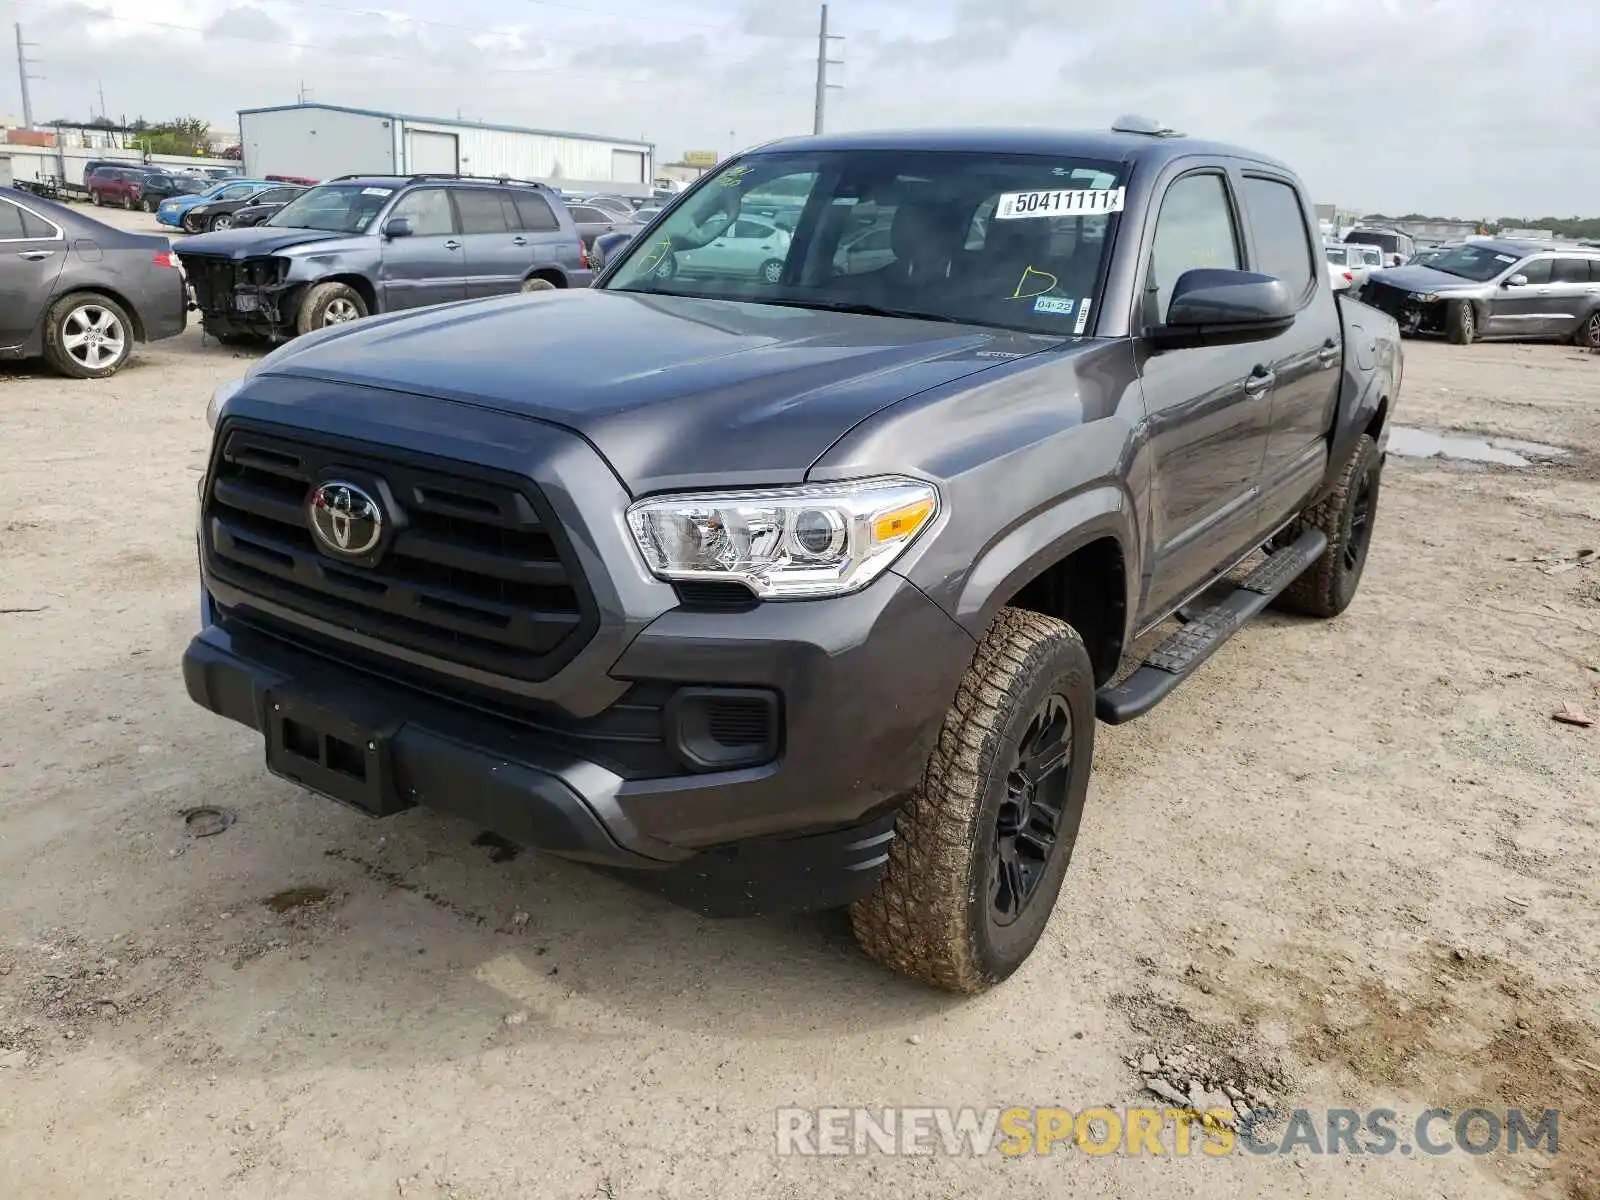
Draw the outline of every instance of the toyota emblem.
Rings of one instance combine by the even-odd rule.
[[[341,480],[331,480],[318,486],[312,494],[308,504],[309,523],[314,537],[321,547],[334,556],[353,559],[367,556],[378,546],[383,532],[384,520],[380,505],[370,494],[355,484]]]

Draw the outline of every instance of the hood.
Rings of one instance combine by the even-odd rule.
[[[1436,270],[1421,264],[1404,266],[1373,272],[1369,278],[1407,291],[1423,293],[1449,291],[1453,292],[1466,291],[1493,290],[1493,282],[1481,283]]]
[[[190,253],[238,259],[268,255],[292,246],[346,238],[347,234],[307,229],[288,229],[252,227],[197,235],[184,240],[175,248],[180,257]]]
[[[362,322],[287,345],[262,363],[263,374],[342,382],[455,401],[521,415],[575,431],[598,448],[634,496],[693,486],[796,483],[829,447],[859,422],[905,398],[1062,343],[1059,338],[964,325],[812,311],[761,304],[576,289],[453,305]],[[321,392],[318,406],[337,404],[337,391]]]

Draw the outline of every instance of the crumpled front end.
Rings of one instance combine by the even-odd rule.
[[[195,308],[199,311],[205,331],[215,336],[254,334],[277,338],[291,336],[294,329],[294,292],[303,284],[289,282],[290,260],[280,257],[236,259],[188,253],[178,250],[187,274]]]

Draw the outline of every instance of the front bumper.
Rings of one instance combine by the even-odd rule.
[[[673,900],[714,916],[835,907],[867,895],[882,872],[899,804],[917,784],[948,704],[974,650],[970,637],[910,584],[888,574],[863,592],[833,601],[762,605],[745,612],[668,611],[646,627],[616,662],[611,677],[659,686],[768,688],[781,696],[781,738],[776,758],[760,766],[634,779],[507,714],[302,647],[218,613],[207,596],[203,601],[206,625],[183,656],[188,694],[201,706],[262,733],[271,770],[379,817],[418,805],[461,816],[516,843],[572,859],[625,870]]]

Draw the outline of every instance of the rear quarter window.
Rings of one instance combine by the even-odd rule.
[[[533,193],[520,191],[512,193],[516,211],[521,221],[521,227],[525,230],[535,232],[547,232],[559,229],[559,221],[547,201],[542,197]]]

